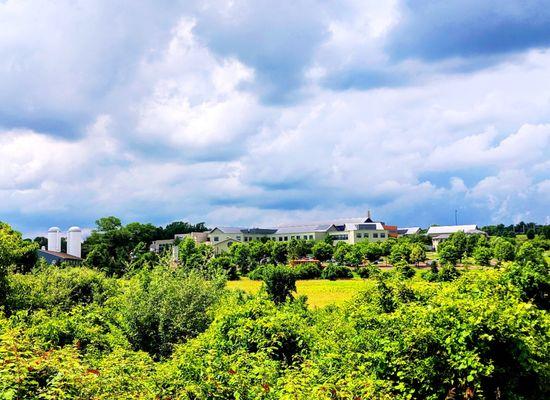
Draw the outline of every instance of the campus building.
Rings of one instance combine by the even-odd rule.
[[[443,226],[433,226],[429,228],[426,234],[432,239],[432,243],[436,251],[437,248],[442,241],[446,240],[454,233],[459,232],[463,232],[468,235],[488,235],[483,231],[479,230],[478,226],[473,224],[471,225],[465,225]]]
[[[328,235],[335,243],[342,242],[353,244],[366,241],[376,242],[386,240],[389,236],[391,228],[387,227],[383,222],[377,222],[372,220],[369,213],[368,217],[352,218],[324,222],[282,225],[272,228],[255,228],[218,226],[206,232],[181,235],[176,235],[181,239],[185,237],[191,237],[198,243],[205,243],[212,246],[215,253],[218,254],[227,251],[234,242],[246,243],[258,240],[267,240],[283,242],[288,242],[292,240],[324,240]],[[157,251],[174,243],[174,240],[170,241],[154,241],[151,247],[151,251]]]

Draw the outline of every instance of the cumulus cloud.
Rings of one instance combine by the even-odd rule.
[[[212,224],[271,225],[299,220],[322,220],[334,217],[364,215],[368,208],[388,223],[423,225],[454,222],[454,209],[469,223],[508,222],[524,218],[542,221],[548,218],[550,123],[550,54],[546,49],[528,50],[545,46],[537,26],[528,29],[530,38],[504,49],[468,49],[469,40],[451,33],[448,40],[430,35],[435,26],[448,24],[451,11],[470,22],[487,12],[486,6],[452,3],[434,13],[438,22],[419,27],[432,11],[431,5],[421,3],[345,1],[337,7],[326,2],[302,1],[290,5],[243,1],[167,2],[116,3],[61,0],[43,3],[10,0],[0,4],[0,174],[0,215],[28,233],[52,224],[90,226],[99,216],[115,214],[129,220],[164,223],[180,218]],[[497,26],[521,25],[532,13],[529,8],[516,12],[508,6],[498,11]],[[442,42],[437,54],[426,54],[414,41]],[[480,63],[486,68],[454,69],[463,60]],[[472,34],[498,35],[492,26]],[[404,37],[409,39],[398,46],[403,57],[396,57],[394,45]],[[511,50],[519,56],[503,56]],[[546,18],[542,10],[536,21]]]

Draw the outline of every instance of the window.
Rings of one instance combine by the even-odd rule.
[[[365,238],[369,238],[369,234],[368,233],[364,233],[363,236]]]
[[[213,238],[215,242],[218,242],[219,240],[219,238],[220,237],[216,236]]]
[[[284,239],[281,237],[279,237],[279,241],[282,241]]]
[[[309,239],[312,240],[313,240],[313,235],[309,235]]]
[[[357,233],[356,236],[357,238],[361,238],[362,237],[362,233]]]
[[[236,238],[236,239],[240,241],[241,240],[241,236],[237,235]]]
[[[378,233],[373,233],[373,238],[378,238]]]
[[[288,237],[286,235],[284,238],[284,241],[288,241]]]
[[[335,239],[333,240],[348,240],[348,235],[346,234],[335,234],[337,235],[333,235],[331,236]]]
[[[295,236],[291,236],[291,240],[296,238],[295,237]],[[298,238],[299,240],[299,235]]]
[[[380,236],[381,238],[385,238],[386,236],[386,234],[385,233],[381,233]]]

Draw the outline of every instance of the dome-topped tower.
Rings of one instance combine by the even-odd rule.
[[[47,247],[49,251],[61,252],[61,231],[59,227],[51,227],[48,231],[48,247]]]

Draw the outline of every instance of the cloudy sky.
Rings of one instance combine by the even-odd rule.
[[[263,225],[364,215],[369,208],[377,219],[403,226],[453,223],[456,208],[461,223],[510,223],[522,220],[550,223],[550,9],[546,1],[492,0],[294,1],[57,0],[0,0],[0,218],[29,235],[42,232],[52,225],[91,227],[99,216],[117,215],[127,222],[134,220],[162,224],[178,219],[224,225]]]

